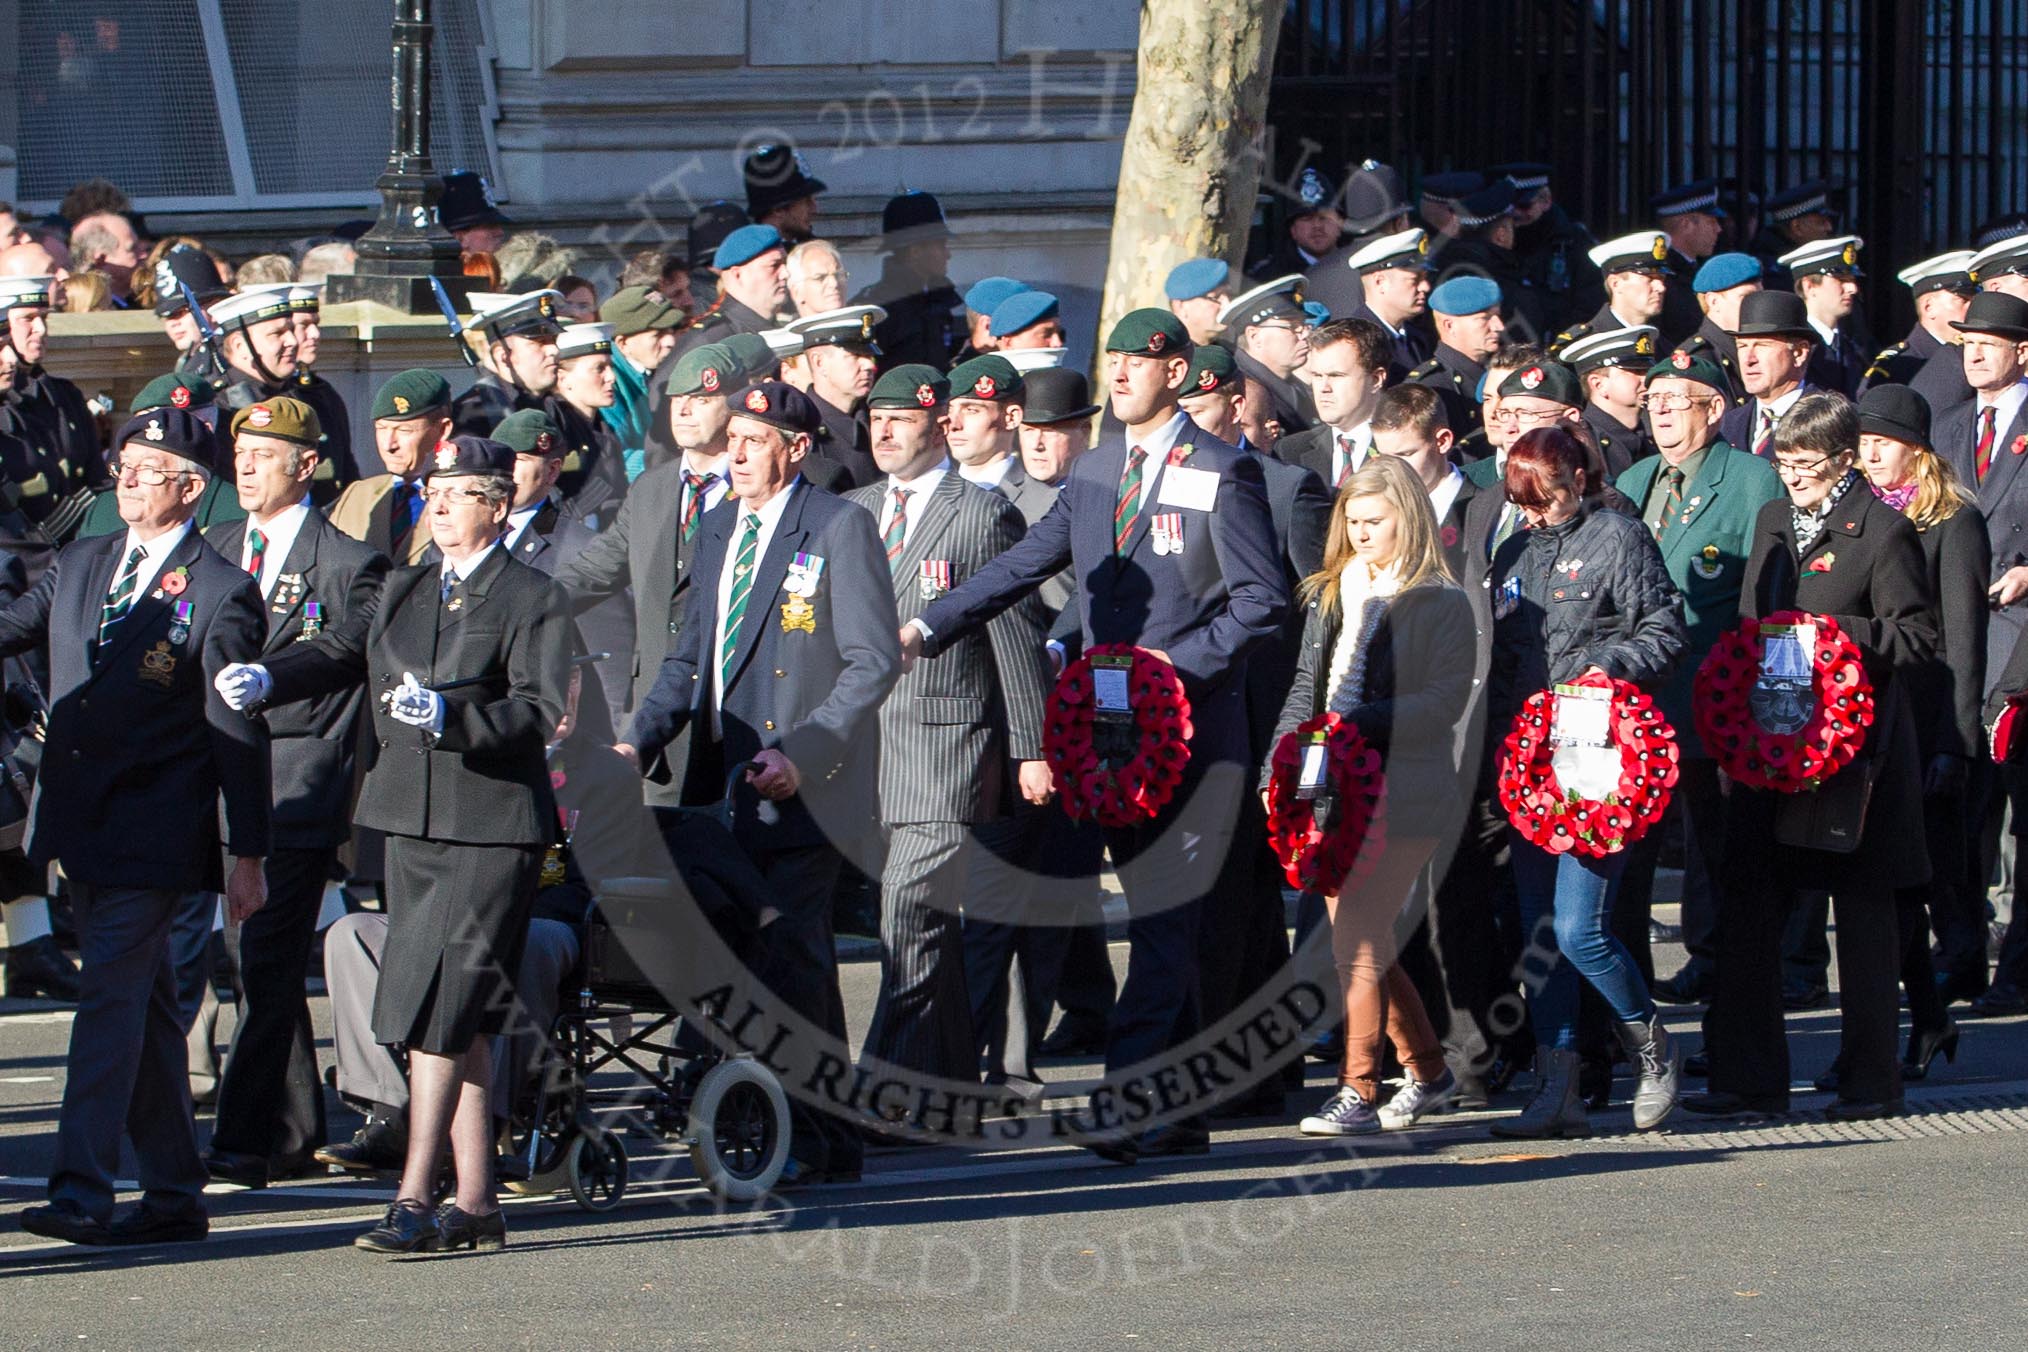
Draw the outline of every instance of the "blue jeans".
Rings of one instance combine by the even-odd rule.
[[[1515,837],[1510,850],[1524,934],[1523,977],[1529,1012],[1538,1043],[1562,1050],[1576,1049],[1580,975],[1594,987],[1621,1022],[1645,1022],[1655,1009],[1630,952],[1611,933],[1607,925],[1613,898],[1626,863],[1626,851],[1596,859],[1570,852],[1557,856]],[[1553,916],[1553,936],[1540,935],[1545,914]]]

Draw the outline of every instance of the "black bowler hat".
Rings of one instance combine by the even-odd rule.
[[[791,144],[761,145],[747,156],[742,167],[749,215],[757,222],[778,207],[824,192],[827,186],[823,181],[809,174],[800,154]]]
[[[1882,384],[1867,390],[1857,404],[1861,433],[1885,436],[1931,449],[1931,410],[1922,395],[1904,385]]]
[[[461,170],[444,175],[443,192],[438,205],[439,220],[447,230],[454,231],[488,225],[507,225],[512,223],[497,207],[486,180],[476,172]]]
[[[2018,340],[2028,340],[2028,301],[2002,292],[1982,292],[1971,299],[1963,319],[1950,321],[1952,327],[1962,332],[1988,334]]]
[[[1806,308],[1800,296],[1788,291],[1763,290],[1749,294],[1742,299],[1736,329],[1732,331],[1735,337],[1758,336],[1790,337],[1819,342],[1821,337],[1808,321]]]
[[[1091,401],[1088,382],[1083,372],[1067,368],[1049,368],[1027,373],[1021,422],[1026,425],[1040,426],[1085,420],[1100,410]]]
[[[695,268],[710,268],[717,248],[734,231],[751,223],[747,212],[734,203],[723,198],[705,204],[694,215],[687,229],[687,255]]]

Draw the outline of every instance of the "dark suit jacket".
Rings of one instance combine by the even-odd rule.
[[[302,849],[335,847],[350,838],[350,822],[362,692],[356,685],[309,700],[271,708],[265,715],[272,742],[273,834],[276,847]],[[296,536],[265,607],[266,632],[258,660],[265,663],[323,631],[344,630],[362,640],[378,604],[381,585],[390,566],[386,557],[337,530],[312,510]],[[245,519],[214,527],[206,540],[228,563],[240,560],[245,541]],[[307,606],[314,602],[321,612],[316,630],[309,630]]]
[[[1322,568],[1333,498],[1317,475],[1302,466],[1284,463],[1248,445],[1242,448],[1257,457],[1263,473],[1277,549],[1283,564],[1285,582],[1292,599],[1302,581]],[[1295,672],[1302,631],[1301,616],[1292,608],[1277,634],[1248,657],[1247,684],[1252,758],[1258,760],[1272,750],[1271,734]]]
[[[563,467],[554,490],[555,497],[595,529],[616,512],[629,487],[625,472],[624,450],[617,432],[602,417],[583,415],[558,393],[545,396],[541,405],[561,433],[566,450]]]
[[[138,597],[94,660],[100,610],[127,552],[124,533],[66,545],[33,589],[0,612],[0,656],[15,656],[47,644],[50,668],[49,717],[27,849],[36,863],[59,860],[73,880],[114,887],[218,891],[223,885],[218,803],[224,798],[226,848],[237,857],[264,857],[271,848],[269,735],[264,724],[228,707],[211,683],[229,663],[256,661],[263,635],[260,597],[249,575],[213,551],[193,529],[166,557],[152,590]],[[176,602],[190,603],[188,634],[179,641],[173,622]],[[181,569],[187,580],[180,597],[164,593],[162,581]]]
[[[1932,418],[1932,440],[1937,453],[1949,462],[1963,485],[1975,492],[1991,546],[1989,585],[2011,568],[2028,563],[2028,479],[2021,473],[2028,464],[2028,444],[2020,455],[2013,450],[2017,440],[2028,435],[2028,400],[2006,427],[2000,429],[1994,443],[1989,471],[1983,483],[1976,477],[1976,402],[1969,401],[1939,412]],[[2017,601],[2013,606],[1989,612],[1988,653],[2010,653],[2028,618],[2028,601]],[[1989,687],[1996,673],[1988,671]]]
[[[440,600],[441,564],[398,567],[388,573],[368,632],[331,631],[291,648],[267,665],[274,684],[269,703],[283,703],[365,682],[374,727],[366,776],[356,811],[357,824],[396,835],[463,843],[549,844],[558,826],[546,762],[546,745],[563,713],[569,678],[570,626],[564,592],[547,577],[495,548],[467,581],[460,613],[446,613]],[[431,689],[477,677],[473,684],[441,691],[446,707],[441,735],[394,720],[382,695],[400,684],[405,671]]]
[[[883,478],[871,454],[867,415],[863,407],[857,413],[837,409],[813,390],[807,392],[820,417],[822,426],[814,442],[813,454],[841,466],[849,487],[855,488],[878,482]],[[830,491],[845,492],[844,487]]]
[[[998,493],[1012,502],[1021,515],[1026,528],[1031,528],[1046,515],[1058,496],[1058,486],[1031,477],[1017,454],[996,488]],[[1071,569],[1066,568],[1044,583],[1037,593],[1043,607],[1050,638],[1063,642],[1070,648],[1075,648],[1076,615],[1074,611],[1067,612],[1068,604],[1077,589]]]
[[[1335,430],[1327,424],[1320,423],[1301,432],[1283,436],[1273,448],[1272,455],[1277,460],[1300,467],[1313,475],[1327,492],[1333,491],[1333,453],[1335,446]]]
[[[611,655],[596,664],[600,688],[610,720],[605,726],[615,730],[624,725],[624,714],[629,705],[634,658],[635,619],[624,596],[614,595],[582,607],[575,621],[586,651]],[[521,562],[555,578],[600,537],[572,506],[559,507],[553,498],[541,507],[514,544],[513,556]],[[432,546],[429,557],[440,558]]]
[[[1045,652],[1045,612],[1039,596],[1031,594],[958,642],[941,660],[921,663],[900,678],[880,708],[881,744],[880,802],[882,823],[983,821],[1002,814],[1012,805],[1012,762],[1042,759],[1043,697],[1054,681]],[[952,469],[944,474],[891,568],[897,616],[905,623],[942,592],[925,590],[923,564],[944,564],[952,585],[960,584],[1022,538],[1028,528],[1014,505],[1000,494],[967,482]],[[849,493],[847,499],[871,513],[877,530],[891,511],[888,480]]]
[[[1168,652],[1192,701],[1193,764],[1246,758],[1248,741],[1242,675],[1248,654],[1279,632],[1290,602],[1259,459],[1211,437],[1186,419],[1175,445],[1183,454],[1182,467],[1214,475],[1213,511],[1163,502],[1164,482],[1156,483],[1155,501],[1145,503],[1120,553],[1114,550],[1114,513],[1128,448],[1118,439],[1093,447],[1073,463],[1052,509],[1022,540],[961,587],[928,607],[921,617],[933,632],[924,649],[932,656],[1069,566],[1078,580],[1077,610],[1085,644],[1128,643]],[[1180,553],[1157,554],[1149,534],[1158,511],[1181,516],[1183,547]],[[1172,488],[1173,464],[1161,472]]]
[[[1737,406],[1730,409],[1722,415],[1719,426],[1719,437],[1730,445],[1748,454],[1754,452],[1754,436],[1758,415],[1758,401],[1750,396]],[[1800,386],[1800,394],[1820,392],[1820,388],[1806,379]]]
[[[1925,764],[1938,753],[1978,759],[1986,754],[1980,709],[1988,681],[1988,649],[1990,544],[1982,515],[1975,507],[1965,506],[1945,521],[1919,533],[1939,631],[1936,655],[1909,674],[1909,691],[1917,716],[1917,751]]]
[[[697,537],[696,574],[680,635],[635,713],[628,740],[650,768],[679,732],[691,728],[685,763],[675,767],[685,803],[706,804],[721,800],[732,777],[735,836],[751,851],[833,843],[845,847],[870,824],[877,803],[879,756],[876,713],[900,674],[898,623],[885,555],[870,516],[861,508],[799,481],[759,563],[724,696],[717,740],[712,731],[717,593],[742,506],[733,498],[708,513]],[[734,770],[765,748],[777,748],[799,769],[803,788],[781,804],[763,800]],[[791,599],[782,588],[797,553],[820,556],[825,565],[809,604],[815,612],[808,629],[788,626],[781,613]]]

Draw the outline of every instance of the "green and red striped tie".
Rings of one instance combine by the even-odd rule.
[[[884,534],[883,541],[891,571],[904,550],[906,531],[905,502],[911,495],[911,490],[899,487],[892,489],[893,505],[892,516]]]
[[[1146,451],[1136,445],[1130,449],[1114,512],[1115,553],[1121,553],[1140,515],[1142,491],[1142,467],[1146,459]]]
[[[762,521],[758,514],[748,513],[744,518],[744,526],[735,557],[735,576],[730,590],[719,659],[722,686],[729,686],[732,678],[733,658],[738,648],[741,626],[753,584],[753,572],[757,562],[758,542]]]

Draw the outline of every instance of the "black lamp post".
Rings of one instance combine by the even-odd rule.
[[[358,241],[356,272],[331,276],[327,289],[327,302],[370,300],[410,314],[438,313],[430,278],[438,279],[456,302],[462,303],[467,288],[457,239],[441,225],[436,210],[444,185],[429,156],[432,25],[429,0],[398,0],[392,31],[392,144],[387,165],[375,184],[383,199],[375,226]]]

